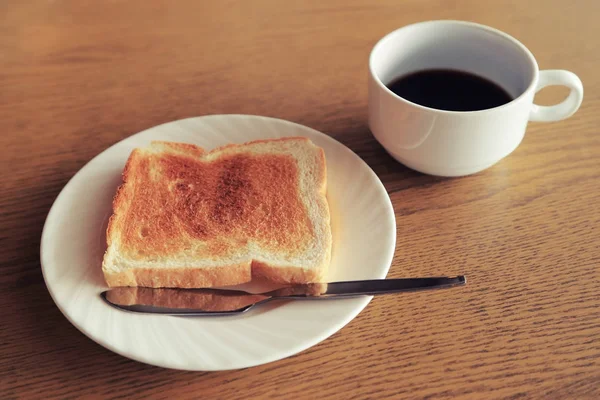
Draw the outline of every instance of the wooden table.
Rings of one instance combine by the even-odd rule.
[[[196,1],[13,1],[0,4],[0,159],[2,175],[0,197],[0,398],[90,398],[361,399],[519,398],[600,399],[600,49],[600,2],[589,0],[474,1],[464,0]],[[296,356],[267,365],[231,372],[197,373],[161,369],[128,360],[90,341],[66,320],[50,298],[42,279],[38,250],[42,225],[52,202],[71,176],[96,154],[125,137],[152,126],[185,117],[221,113],[241,113],[273,116],[304,124],[331,135],[358,153],[382,179],[394,204],[397,222],[397,249],[389,277],[422,276],[465,273],[471,280],[467,288],[374,299],[364,312],[334,336]],[[393,161],[372,138],[366,123],[367,57],[376,40],[393,29],[422,19],[470,19],[502,29],[523,41],[537,57],[541,68],[571,69],[583,79],[586,95],[580,111],[569,120],[550,124],[531,124],[522,145],[509,157],[485,172],[461,179],[444,179],[418,174]],[[545,105],[560,100],[566,91],[547,89],[536,98]]]

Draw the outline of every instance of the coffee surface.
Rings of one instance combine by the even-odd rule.
[[[513,100],[512,96],[505,91],[502,87],[492,81],[477,75],[463,71],[444,69],[431,69],[429,70],[422,70],[398,77],[386,85],[395,94],[414,103],[431,108],[450,111],[475,111],[493,108],[503,105]]]

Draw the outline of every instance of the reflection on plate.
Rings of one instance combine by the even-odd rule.
[[[187,289],[165,288],[130,287],[118,287],[106,292],[106,299],[113,304],[124,306],[131,306],[135,305],[173,309],[195,309],[207,312],[224,312],[238,310],[268,298],[268,296],[237,291],[222,291],[211,289]]]
[[[395,247],[396,230],[393,209],[385,189],[377,177],[363,161],[346,147],[326,135],[298,124],[265,117],[237,115],[216,115],[181,120],[158,126],[132,136],[118,143],[100,154],[79,171],[60,193],[47,218],[42,237],[41,254],[42,267],[46,284],[55,302],[72,324],[96,342],[121,355],[150,364],[170,368],[205,371],[244,368],[277,360],[295,354],[316,344],[330,336],[354,318],[371,301],[369,297],[320,302],[291,302],[265,306],[238,316],[219,318],[190,318],[128,313],[111,308],[98,296],[106,288],[100,266],[105,247],[105,231],[115,191],[121,181],[121,172],[132,148],[146,146],[152,140],[188,142],[210,149],[230,143],[240,143],[260,139],[294,136],[306,136],[325,150],[328,170],[328,200],[330,205],[333,240],[332,259],[329,272],[329,281],[385,278],[389,268]],[[241,289],[256,291],[262,289],[242,284]]]

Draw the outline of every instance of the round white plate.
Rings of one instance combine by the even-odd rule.
[[[208,150],[229,143],[243,143],[251,140],[292,136],[306,136],[325,150],[328,172],[328,196],[331,212],[333,244],[329,281],[385,278],[391,263],[396,241],[396,229],[393,209],[385,189],[373,171],[353,152],[335,140],[315,130],[287,121],[257,116],[235,115],[215,115],[181,120],[161,125],[134,135],[114,145],[94,158],[72,178],[58,196],[46,219],[41,242],[41,261],[44,278],[52,298],[71,323],[93,340],[112,351],[135,360],[167,368],[208,371],[243,368],[275,361],[302,351],[329,337],[353,319],[369,302],[371,297],[318,302],[287,302],[266,306],[239,316],[189,318],[129,313],[114,309],[103,302],[99,295],[106,287],[101,270],[101,262],[105,248],[105,232],[114,194],[121,181],[121,172],[130,153],[134,148],[148,145],[152,139],[193,143]]]

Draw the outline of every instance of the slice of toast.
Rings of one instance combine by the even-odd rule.
[[[123,183],[116,194],[107,231],[108,246],[103,263],[104,276],[109,286],[131,286],[193,288],[233,285],[247,282],[256,276],[283,283],[321,282],[325,280],[331,252],[330,216],[326,196],[326,166],[324,152],[307,138],[285,138],[225,146],[209,152],[191,144],[154,142],[147,148],[136,149],[131,153],[123,173]]]

